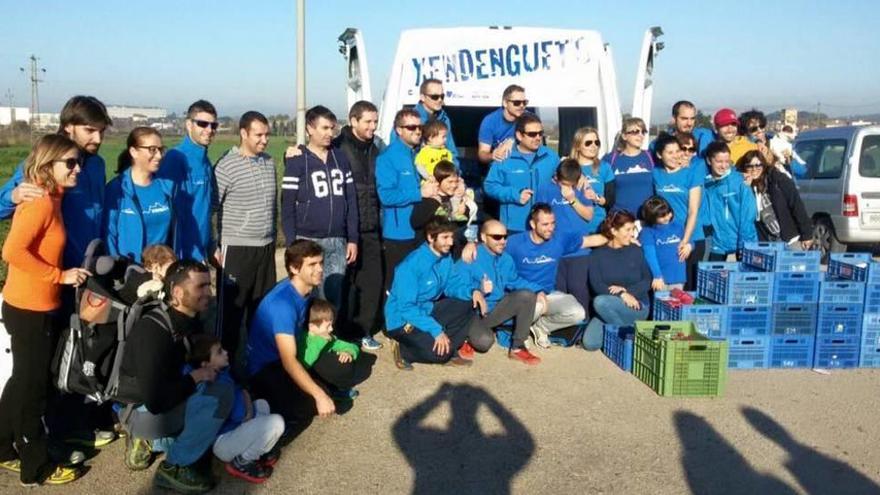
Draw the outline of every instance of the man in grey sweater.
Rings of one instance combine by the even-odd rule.
[[[247,340],[240,328],[246,329],[262,298],[276,283],[274,255],[276,234],[276,169],[273,159],[264,152],[268,144],[269,124],[265,116],[255,111],[247,111],[240,119],[240,145],[232,148],[217,162],[215,169],[217,185],[217,210],[218,248],[214,255],[220,269],[218,276],[218,327],[222,336],[222,344],[232,358],[232,371],[238,376],[242,375],[245,354],[241,342]]]

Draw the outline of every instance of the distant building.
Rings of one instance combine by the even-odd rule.
[[[11,125],[14,121],[18,121],[28,123],[30,122],[30,110],[26,107],[18,107],[0,106],[0,125]]]
[[[53,130],[58,128],[60,124],[60,113],[36,113],[34,119],[34,125],[39,129],[51,129]]]
[[[117,105],[108,105],[107,110],[111,119],[130,119],[134,122],[152,120],[161,120],[166,118],[168,114],[167,110],[163,108],[155,107],[127,106]]]

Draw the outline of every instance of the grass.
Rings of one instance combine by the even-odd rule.
[[[0,147],[0,184],[4,184],[11,177],[19,163],[26,158],[30,150],[29,146],[11,146],[9,147]],[[115,176],[117,158],[125,147],[125,135],[107,135],[99,153],[104,159],[106,163],[106,173],[108,181]],[[286,148],[293,140],[288,137],[277,136],[270,139],[267,151],[277,162],[279,183],[283,173],[283,155]],[[238,144],[239,140],[238,136],[232,135],[220,135],[215,138],[214,142],[209,149],[209,157],[212,163],[216,163],[220,156],[233,146]],[[11,219],[0,221],[0,246],[4,243],[11,223]],[[166,136],[164,142],[166,146],[171,147],[176,146],[183,138],[179,136]],[[0,267],[0,288],[5,283],[7,271],[6,262],[1,262]]]

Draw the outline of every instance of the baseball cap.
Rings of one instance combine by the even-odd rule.
[[[713,122],[716,127],[722,127],[727,125],[734,124],[738,125],[739,123],[736,113],[731,109],[727,108],[723,108],[714,114]]]

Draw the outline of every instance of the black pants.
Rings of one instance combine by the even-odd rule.
[[[276,284],[275,259],[275,249],[274,242],[261,247],[241,246],[223,246],[223,267],[218,273],[218,310],[217,323],[221,334],[222,344],[229,354],[233,372],[240,377],[244,368],[244,352],[237,352],[246,346],[247,329],[263,296]]]
[[[358,340],[363,337],[370,337],[379,330],[382,317],[382,311],[384,280],[385,275],[383,263],[382,242],[378,233],[374,232],[361,233],[358,252],[358,259],[351,270],[351,279],[349,300],[349,324],[344,332],[340,332],[340,337],[352,340]]]
[[[706,244],[705,240],[701,240],[699,241],[694,241],[694,248],[690,255],[686,261],[686,272],[687,280],[685,286],[685,291],[691,291],[696,290],[698,263],[704,260]]]
[[[385,239],[384,244],[385,272],[385,283],[384,287],[386,291],[390,290],[393,279],[394,270],[408,254],[418,247],[420,241],[415,239],[409,240],[393,240]]]
[[[53,353],[52,344],[57,322],[52,314],[20,309],[3,302],[2,313],[7,331],[10,335],[13,365],[12,375],[4,387],[0,401],[0,462],[20,458],[21,462],[20,480],[25,484],[40,481],[50,474],[52,467],[48,455],[46,434],[42,419],[46,409],[47,394],[49,390],[50,362]]]
[[[561,259],[557,269],[556,288],[558,290],[572,295],[585,310],[585,319],[590,320],[589,309],[591,306],[590,292],[588,286],[588,278],[590,255],[585,256],[569,257]]]
[[[479,318],[475,317],[471,302],[457,299],[441,299],[434,304],[431,315],[443,327],[443,331],[450,340],[450,352],[441,356],[437,355],[433,349],[435,338],[428,332],[414,327],[408,332],[403,328],[389,329],[388,335],[399,342],[401,357],[411,362],[430,363],[445,363],[450,359],[466,340],[471,331],[472,326],[481,324]]]
[[[505,295],[486,316],[481,319],[481,325],[472,325],[468,338],[472,346],[479,352],[487,352],[494,343],[494,328],[513,318],[516,320],[511,344],[513,349],[522,348],[529,335],[529,331],[535,311],[536,301],[536,293],[525,290],[518,290]]]

